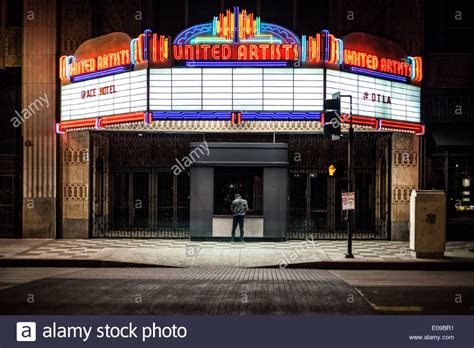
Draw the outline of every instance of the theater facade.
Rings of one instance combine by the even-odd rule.
[[[265,22],[237,7],[213,18],[210,22],[190,27],[173,38],[146,30],[135,39],[124,33],[113,33],[84,42],[72,56],[62,56],[59,61],[60,95],[60,114],[56,129],[60,140],[61,238],[161,238],[224,239],[230,236],[231,217],[229,207],[234,193],[241,193],[249,202],[245,236],[261,240],[314,239],[345,239],[347,232],[341,197],[347,186],[347,175],[329,176],[328,167],[337,163],[339,168],[347,168],[347,139],[333,140],[323,134],[324,114],[323,102],[337,92],[342,95],[340,127],[345,135],[351,119],[355,132],[353,155],[355,198],[355,239],[408,240],[409,198],[411,190],[418,188],[420,148],[419,140],[425,131],[420,116],[420,85],[422,78],[422,58],[408,56],[397,43],[362,33],[353,33],[339,39],[326,30],[300,37],[282,26]]]

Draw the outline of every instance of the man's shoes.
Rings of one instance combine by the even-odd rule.
[[[241,243],[245,243],[243,238],[241,238],[240,241]]]
[[[233,238],[232,237],[230,242],[233,243],[235,242],[235,239]]]

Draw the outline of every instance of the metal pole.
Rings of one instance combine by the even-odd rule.
[[[351,192],[354,190],[353,179],[354,175],[353,170],[352,155],[354,132],[352,114],[353,116],[352,102],[353,100],[352,95],[340,95],[339,93],[338,97],[341,98],[345,97],[350,99],[350,117],[348,137],[348,173],[347,192]],[[354,214],[353,210],[347,210],[347,215],[346,219],[347,223],[347,252],[345,256],[347,258],[354,258],[352,251],[352,245],[353,223],[353,218]],[[341,123],[342,125],[342,118]],[[326,81],[326,79],[323,80]]]
[[[353,180],[353,168],[352,157],[353,141],[354,133],[352,119],[352,97],[353,96],[349,95],[350,101],[350,125],[349,129],[348,150],[348,179],[347,188],[348,192],[352,192],[353,188],[352,182]],[[348,229],[347,238],[347,252],[345,256],[347,258],[354,258],[352,251],[352,245],[353,223],[353,211],[348,209],[347,214],[347,231]]]

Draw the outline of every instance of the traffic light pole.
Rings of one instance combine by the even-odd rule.
[[[340,95],[340,98],[344,97],[348,97],[350,100],[350,117],[348,137],[348,179],[347,188],[348,192],[352,192],[353,188],[353,171],[352,154],[353,146],[354,132],[352,120],[352,95]],[[353,210],[347,210],[347,252],[345,256],[347,258],[354,258],[352,251],[352,245],[353,223]],[[342,125],[342,119],[341,122]]]

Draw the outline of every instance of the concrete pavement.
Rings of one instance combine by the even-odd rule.
[[[355,259],[345,259],[346,241],[311,240],[280,242],[249,242],[244,244],[212,241],[199,242],[171,239],[86,239],[66,240],[30,239],[0,239],[0,266],[57,266],[93,267],[106,266],[150,266],[173,267],[282,267],[345,268],[369,268],[416,269],[452,267],[456,268],[469,267],[474,268],[474,253],[469,250],[474,248],[474,242],[447,242],[445,259],[417,259],[412,256],[407,242],[377,241],[354,241],[353,250]]]
[[[19,267],[8,268],[0,268],[0,314],[155,314],[159,315],[180,314],[248,315],[267,314],[457,314],[473,315],[474,311],[474,272],[456,271],[374,271],[256,268],[209,268],[201,267],[179,268],[26,268]]]

